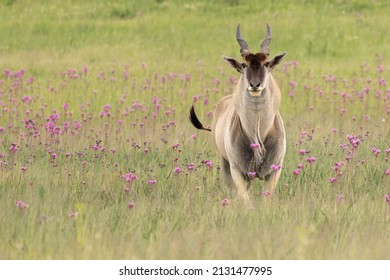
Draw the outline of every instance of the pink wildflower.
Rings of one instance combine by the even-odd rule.
[[[105,112],[109,112],[111,108],[111,105],[107,104],[103,106],[103,111]]]
[[[180,167],[175,167],[174,170],[174,174],[177,175],[183,172],[183,169]]]
[[[385,195],[385,199],[386,203],[390,206],[390,193]]]
[[[303,156],[304,155],[309,152],[304,149],[302,149],[299,151],[299,155]]]
[[[305,159],[307,160],[306,161],[310,164],[314,163],[316,160],[316,158],[314,157],[309,157]]]
[[[92,145],[91,148],[92,150],[97,151],[99,149],[99,145]]]
[[[247,175],[249,178],[250,179],[254,179],[256,176],[256,172],[252,171],[251,171],[247,173]]]
[[[127,206],[129,209],[133,209],[135,207],[135,203],[133,201],[129,201],[131,202],[128,202]]]
[[[349,135],[347,135],[347,138],[349,142],[352,146],[352,147],[356,149],[359,145],[360,145],[361,141],[357,136]]]
[[[177,150],[177,149],[179,146],[178,142],[177,144],[172,145],[173,150]]]
[[[16,207],[18,207],[20,209],[24,209],[28,207],[28,204],[20,200],[17,200],[16,203]]]
[[[12,143],[9,149],[10,151],[10,152],[14,153],[19,150],[19,146],[15,143]]]
[[[296,86],[298,84],[296,83],[298,82],[290,81],[289,84],[293,90]]]
[[[205,163],[205,164],[207,168],[208,169],[212,169],[213,167],[213,165],[211,161],[210,160],[206,160]]]
[[[344,167],[344,162],[340,161],[342,162],[339,162],[335,163],[334,169],[337,170],[339,170],[343,165]]]
[[[73,218],[77,217],[79,214],[79,212],[70,212],[68,215],[68,217]]]
[[[9,69],[5,68],[3,70],[3,74],[5,77],[9,77],[11,73],[11,71]]]
[[[84,66],[83,68],[83,72],[84,76],[88,76],[87,75],[89,71],[89,70],[88,66]]]
[[[279,171],[282,167],[283,166],[279,165],[271,164],[270,168],[274,171]]]
[[[268,191],[264,191],[262,194],[263,196],[267,198],[268,197],[272,194]]]
[[[193,171],[194,169],[194,163],[191,163],[187,165],[187,167],[189,171]]]
[[[337,179],[338,178],[332,177],[330,179],[329,177],[329,182],[332,184],[336,183]]]
[[[372,147],[371,150],[374,154],[376,158],[377,156],[378,158],[379,153],[380,155],[381,150],[375,147]]]
[[[129,173],[121,175],[121,179],[122,178],[128,183],[130,183],[136,180],[138,177],[134,174],[130,172]]]
[[[226,206],[230,204],[230,202],[226,197],[225,199],[223,199],[221,204],[223,205],[221,206]]]
[[[259,148],[260,146],[260,144],[256,143],[251,143],[250,146],[250,148],[254,150]]]
[[[156,180],[152,179],[148,181],[148,184],[152,186],[156,184],[158,182]]]

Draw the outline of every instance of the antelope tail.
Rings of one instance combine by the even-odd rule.
[[[211,131],[211,129],[207,128],[204,127],[197,117],[194,108],[193,104],[190,110],[190,114],[189,117],[190,121],[194,127],[200,130],[204,130]]]

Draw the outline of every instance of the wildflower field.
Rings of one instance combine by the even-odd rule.
[[[390,4],[386,1],[255,1],[226,0],[210,1],[149,0],[141,1],[0,1],[0,241],[0,259],[390,259],[390,62]],[[251,180],[250,196],[256,208],[248,212],[224,186],[220,178],[218,157],[208,132],[196,130],[188,120],[189,107],[194,104],[200,119],[207,126],[211,124],[214,105],[220,98],[233,92],[240,75],[223,62],[222,55],[240,58],[239,47],[235,39],[235,29],[238,22],[251,50],[256,50],[266,33],[266,21],[272,28],[271,56],[287,51],[286,59],[272,72],[282,91],[281,113],[286,126],[287,150],[280,180],[274,197],[263,191],[263,181]]]

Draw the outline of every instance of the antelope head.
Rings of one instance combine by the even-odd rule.
[[[236,38],[240,48],[240,52],[244,62],[240,62],[234,58],[223,56],[224,59],[235,69],[242,74],[242,82],[244,82],[248,93],[252,96],[260,96],[264,90],[267,88],[270,75],[273,68],[281,62],[286,54],[286,52],[281,53],[270,60],[268,60],[269,52],[269,45],[272,37],[271,30],[267,23],[267,35],[260,45],[260,52],[254,53],[250,52],[248,45],[241,35],[240,28],[240,24],[238,24],[236,31]]]

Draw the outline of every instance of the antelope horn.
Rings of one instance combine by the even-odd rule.
[[[248,45],[242,37],[240,31],[240,24],[238,24],[236,31],[236,37],[238,44],[239,42],[240,48],[240,52],[242,56],[243,56],[250,51]]]
[[[270,52],[269,46],[272,36],[270,27],[267,22],[266,27],[267,25],[267,34],[265,38],[262,42],[260,46],[260,48],[261,52],[265,54],[267,57],[269,54],[269,50]]]

